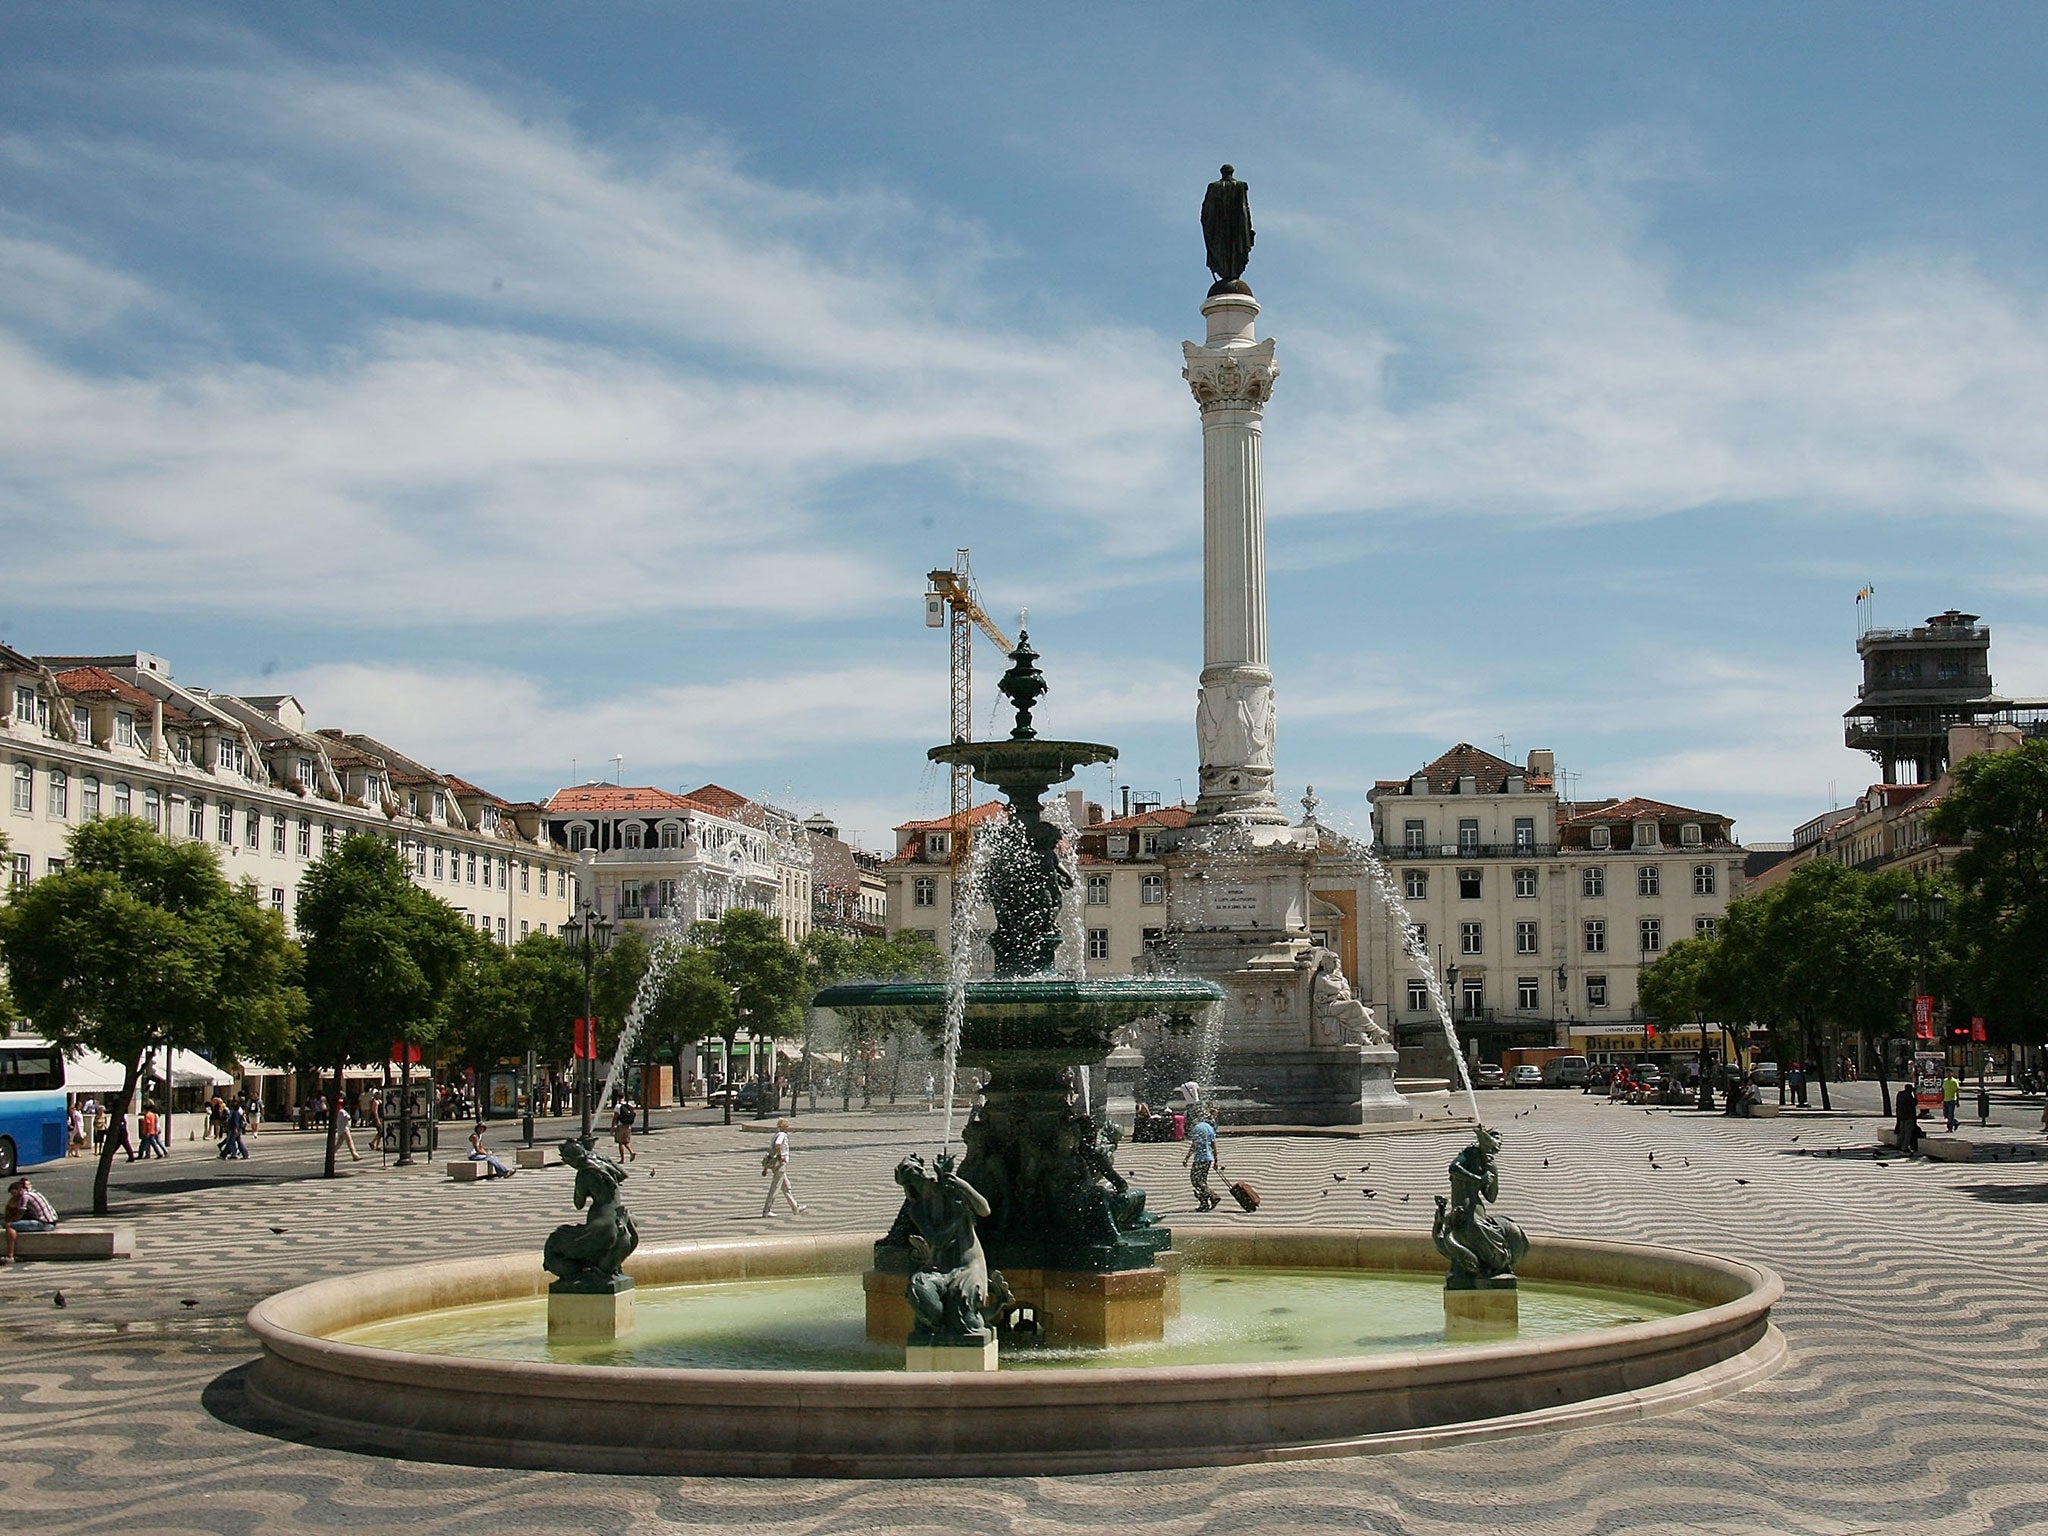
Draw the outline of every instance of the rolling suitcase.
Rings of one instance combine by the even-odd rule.
[[[1244,1212],[1255,1212],[1261,1204],[1261,1198],[1256,1190],[1245,1181],[1233,1181],[1228,1186],[1228,1192]]]

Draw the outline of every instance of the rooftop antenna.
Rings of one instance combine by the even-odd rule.
[[[614,755],[609,759],[615,766],[615,781],[621,788],[623,784],[622,770],[623,762],[622,755]]]
[[[1509,740],[1504,734],[1500,734],[1495,737],[1500,745],[1500,755],[1505,760],[1511,760],[1509,756],[1510,746]]]

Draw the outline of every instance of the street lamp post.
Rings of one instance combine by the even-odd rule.
[[[577,912],[559,924],[559,934],[580,959],[584,976],[584,1016],[593,1046],[595,1035],[594,1004],[594,969],[597,958],[609,949],[616,932],[616,925],[604,917],[587,895],[579,899]],[[586,1147],[594,1141],[592,1129],[593,1062],[588,1054],[579,1052],[577,1059],[577,1086],[580,1103],[581,1139]]]
[[[1930,929],[1945,926],[1947,911],[1946,896],[1940,889],[1927,890],[1925,882],[1916,879],[1913,890],[1899,892],[1895,902],[1895,912],[1902,926],[1911,926],[1914,936],[1914,1002],[1909,1011],[1917,1026],[1917,1001],[1926,989],[1925,968]],[[1909,1061],[1904,1065],[1909,1076]]]
[[[525,1053],[522,1133],[524,1144],[528,1147],[533,1146],[535,1133],[533,1100],[535,1067],[535,1053],[530,1049]]]

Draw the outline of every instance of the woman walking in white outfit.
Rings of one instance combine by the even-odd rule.
[[[763,1157],[762,1174],[770,1180],[762,1212],[763,1217],[773,1216],[773,1202],[779,1192],[787,1201],[793,1214],[801,1214],[809,1208],[796,1201],[789,1183],[788,1168],[790,1152],[789,1123],[786,1118],[779,1120],[769,1151]]]

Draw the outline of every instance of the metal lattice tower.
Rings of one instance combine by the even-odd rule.
[[[968,549],[960,548],[953,567],[928,572],[927,626],[949,628],[951,709],[950,734],[953,744],[968,742],[972,736],[972,633],[977,627],[1007,655],[1013,644],[984,612],[973,585]],[[970,837],[966,818],[972,802],[972,773],[965,764],[951,766],[949,867],[956,878]]]

